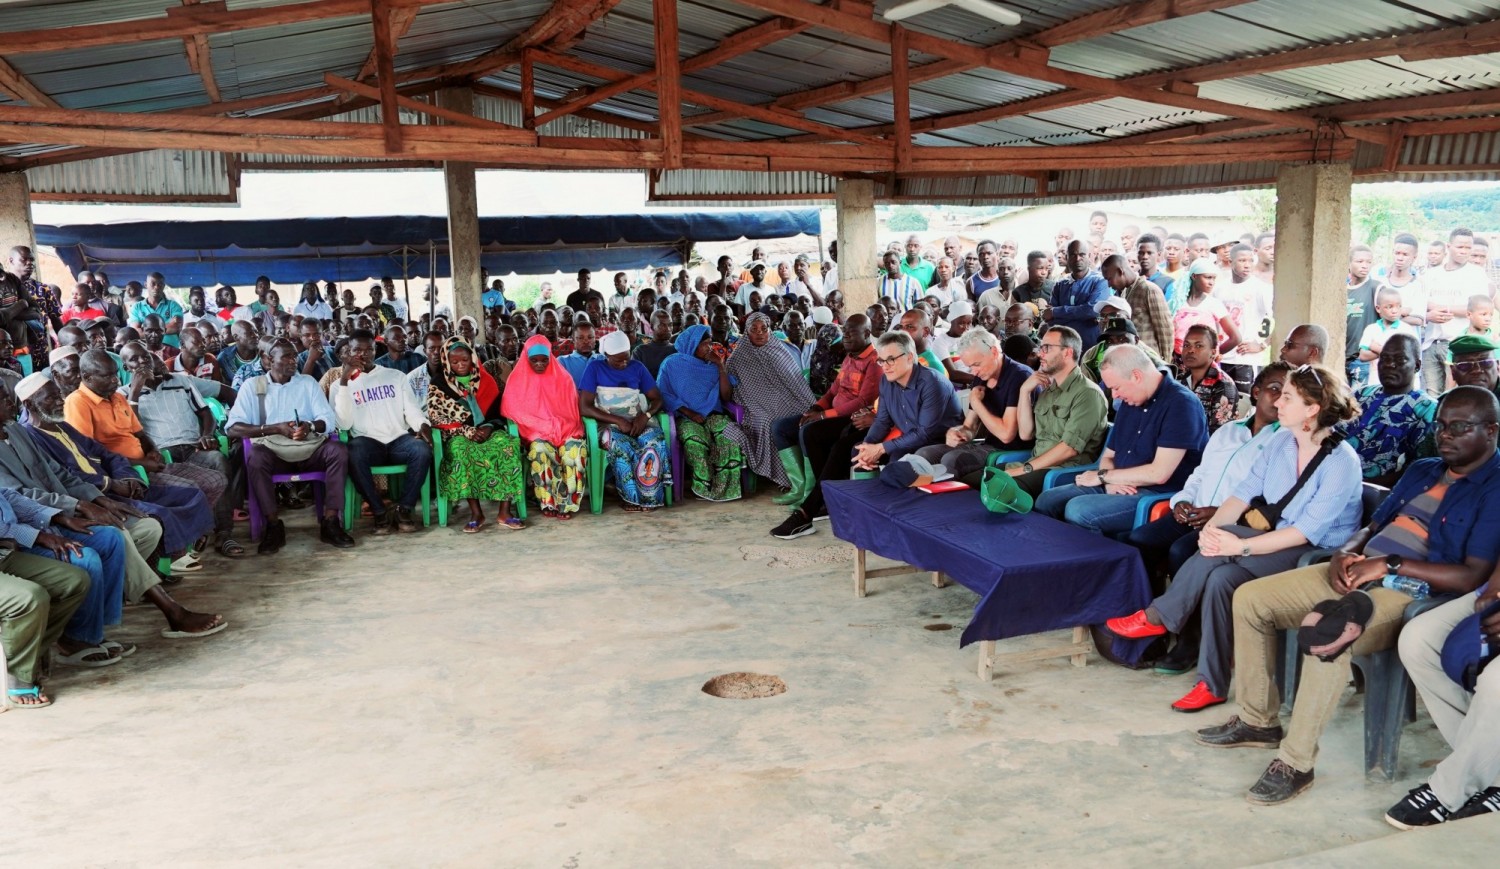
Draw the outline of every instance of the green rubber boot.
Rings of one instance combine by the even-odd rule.
[[[799,449],[795,447],[789,447],[778,452],[778,458],[787,474],[791,485],[788,492],[772,497],[773,504],[798,506],[810,492],[809,478],[805,471],[804,462]]]

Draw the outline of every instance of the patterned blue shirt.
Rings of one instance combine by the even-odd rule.
[[[1371,386],[1357,391],[1356,398],[1363,410],[1359,418],[1350,428],[1350,442],[1364,464],[1364,478],[1372,479],[1400,471],[1432,449],[1433,437],[1432,426],[1437,407],[1437,400],[1420,390],[1394,395],[1386,394],[1381,386]]]

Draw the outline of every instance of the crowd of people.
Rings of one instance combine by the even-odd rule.
[[[102,272],[80,274],[68,297],[35,280],[30,250],[12,250],[0,288],[0,537],[13,544],[0,561],[0,598],[11,703],[32,708],[52,702],[42,686],[50,665],[112,666],[134,650],[105,636],[125,600],[149,599],[164,614],[166,637],[203,637],[225,628],[225,618],[186,611],[164,589],[217,557],[244,557],[235,524],[248,518],[262,556],[286,545],[284,511],[306,508],[308,475],[319,480],[318,539],[331,547],[352,548],[357,525],[372,535],[413,532],[424,486],[465,507],[463,533],[523,530],[528,499],[546,520],[570,521],[606,483],[627,513],[653,513],[680,491],[711,502],[739,500],[756,477],[772,482],[789,515],[770,532],[785,541],[816,533],[827,483],[866,473],[902,489],[949,475],[978,488],[995,467],[1044,514],[1139,547],[1158,594],[1147,608],[1112,619],[1107,627],[1122,638],[1162,638],[1158,673],[1197,675],[1174,709],[1191,713],[1225,703],[1233,686],[1241,713],[1198,733],[1200,745],[1279,749],[1248,795],[1257,804],[1285,803],[1311,786],[1318,741],[1350,676],[1350,656],[1396,646],[1454,753],[1386,816],[1404,828],[1500,810],[1500,754],[1483,735],[1500,692],[1478,660],[1458,687],[1445,667],[1449,635],[1500,636],[1500,615],[1470,616],[1500,598],[1500,582],[1488,582],[1500,555],[1499,411],[1492,287],[1470,231],[1456,228],[1419,262],[1416,238],[1399,234],[1380,269],[1366,246],[1349,251],[1348,338],[1341,357],[1321,324],[1298,324],[1273,348],[1274,236],[1219,239],[1130,226],[1110,237],[1107,216],[1096,212],[1084,237],[1059,231],[1056,249],[1020,253],[1014,241],[942,239],[940,254],[915,236],[883,252],[875,304],[848,311],[832,244],[826,258],[717,260],[712,276],[659,270],[641,287],[619,272],[601,292],[586,268],[563,299],[549,283],[532,306],[518,306],[486,275],[482,317],[458,317],[430,295],[411,311],[387,278],[371,285],[363,306],[352,291],[308,281],[289,310],[265,277],[243,301],[234,287],[191,287],[178,302],[159,273],[117,289]],[[1274,672],[1277,633],[1298,627],[1307,652],[1291,720],[1282,728]],[[1168,498],[1165,513],[1143,525],[1134,519],[1141,499]],[[1447,596],[1453,600],[1403,625],[1411,600]],[[362,517],[344,515],[345,480],[360,494]],[[1303,555],[1327,548],[1331,562],[1298,568]],[[1366,508],[1372,486],[1389,491],[1373,514]]]

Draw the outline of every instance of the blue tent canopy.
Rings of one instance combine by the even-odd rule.
[[[262,273],[283,284],[315,280],[353,281],[383,275],[428,276],[430,244],[437,248],[437,277],[450,276],[445,217],[380,217],[191,222],[169,221],[35,227],[38,244],[52,246],[72,271],[104,269],[116,285],[160,271],[172,285],[248,285]],[[667,212],[620,215],[505,216],[480,218],[481,262],[493,274],[541,274],[579,269],[621,269],[680,264],[694,242],[774,239],[821,232],[817,209],[749,209],[732,212]]]

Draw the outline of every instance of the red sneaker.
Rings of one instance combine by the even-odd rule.
[[[1195,712],[1213,706],[1225,703],[1227,699],[1213,695],[1205,682],[1200,680],[1186,695],[1171,705],[1174,710],[1182,712]]]
[[[1168,632],[1166,627],[1152,624],[1147,620],[1145,609],[1128,616],[1109,619],[1106,623],[1107,628],[1121,638],[1136,639],[1148,638],[1163,635]]]

